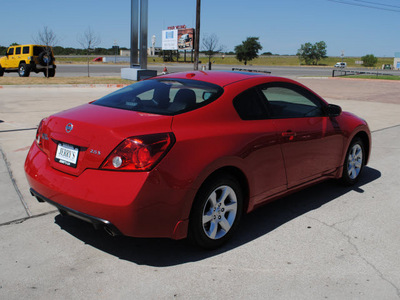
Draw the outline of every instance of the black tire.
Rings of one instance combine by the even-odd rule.
[[[343,184],[348,185],[354,185],[358,181],[365,164],[365,148],[362,140],[357,137],[351,143],[347,151],[345,161],[344,160],[343,172],[341,180]]]
[[[196,196],[192,209],[189,224],[189,236],[192,241],[199,246],[208,249],[214,249],[219,247],[228,241],[237,229],[240,220],[242,215],[243,207],[243,191],[237,179],[228,173],[220,173],[219,176],[215,176],[206,181],[199,190]]]
[[[4,70],[0,65],[0,76],[1,78],[4,74]]]
[[[45,77],[49,77],[50,79],[50,77],[54,77],[56,72],[56,71],[53,67],[52,69],[48,69],[48,76],[47,75],[47,69],[44,69],[43,73]]]
[[[40,64],[44,66],[51,65],[54,59],[49,51],[44,51],[40,53],[38,57],[39,61]]]
[[[18,72],[19,76],[22,77],[29,77],[30,73],[30,66],[24,63],[22,63],[19,65]]]

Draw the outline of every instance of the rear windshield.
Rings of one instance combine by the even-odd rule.
[[[133,84],[108,95],[92,103],[102,106],[149,113],[165,115],[173,115],[196,109],[209,103],[217,99],[223,93],[223,89],[219,86],[205,82],[183,79],[150,79]]]

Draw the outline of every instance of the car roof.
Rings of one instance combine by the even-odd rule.
[[[173,73],[166,75],[158,76],[155,78],[165,78],[186,79],[197,80],[216,84],[221,86],[225,86],[239,81],[262,77],[270,79],[270,81],[273,81],[279,77],[253,72],[231,71],[193,71],[191,72],[185,72]]]
[[[50,46],[35,44],[25,44],[23,45],[15,45],[9,46],[9,48],[14,47],[24,47],[28,46],[41,47],[52,47]]]

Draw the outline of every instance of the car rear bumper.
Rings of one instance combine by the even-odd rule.
[[[50,64],[49,66],[45,65],[42,65],[34,62],[30,62],[32,63],[30,64],[32,69],[41,70],[49,68],[50,69],[56,69],[56,65],[54,64]]]
[[[40,194],[31,188],[30,191],[32,196],[36,197],[39,202],[46,202],[56,207],[59,211],[61,215],[68,215],[85,221],[90,223],[97,229],[103,229],[112,236],[121,235],[121,233],[116,226],[114,226],[111,222],[92,216],[83,213],[64,206],[49,199]]]
[[[51,167],[47,155],[41,151],[34,141],[25,162],[25,171],[27,179],[30,185],[32,194],[37,197],[39,201],[45,201],[57,207],[61,212],[87,221],[99,228],[105,228],[113,233],[136,237],[164,237],[176,239],[186,238],[188,219],[182,216],[182,203],[185,199],[186,191],[172,188],[168,181],[156,170],[149,172],[122,172],[88,169],[78,176],[66,174]]]

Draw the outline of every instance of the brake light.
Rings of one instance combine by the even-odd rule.
[[[132,171],[149,171],[163,158],[173,145],[175,141],[174,135],[171,133],[163,133],[161,134],[157,134],[127,138],[120,144],[116,147],[106,159],[101,166],[101,169]]]

